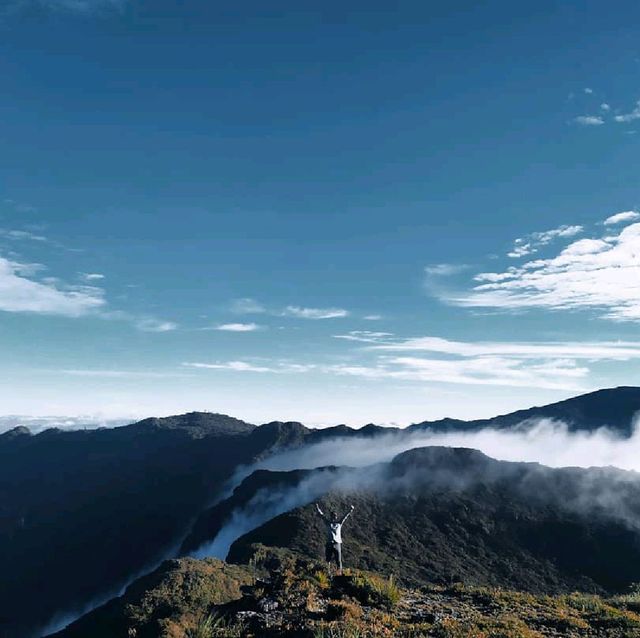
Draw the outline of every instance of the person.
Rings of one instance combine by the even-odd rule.
[[[338,573],[342,575],[342,537],[341,533],[344,523],[354,510],[353,504],[350,509],[342,519],[339,518],[336,512],[330,512],[328,517],[324,514],[318,503],[316,503],[316,509],[324,521],[327,527],[326,560],[330,565],[333,560],[338,567]]]

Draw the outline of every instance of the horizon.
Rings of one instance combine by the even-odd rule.
[[[615,10],[593,5],[588,11],[547,1],[526,7],[495,0],[481,6],[460,0],[443,7],[412,0],[306,6],[248,0],[232,7],[197,1],[178,5],[170,0],[12,0],[0,8],[0,68],[6,85],[0,124],[5,160],[0,169],[0,348],[3,363],[0,418],[124,421],[203,410],[236,416],[248,422],[299,421],[314,427],[375,423],[393,426],[443,418],[474,420],[556,402],[603,388],[629,385],[640,371],[640,208],[636,164],[640,127],[640,55],[635,31],[640,5],[624,0]]]
[[[160,419],[184,416],[192,414],[207,414],[229,418],[241,421],[246,424],[258,427],[272,423],[298,423],[309,429],[325,429],[334,427],[345,426],[355,430],[372,425],[377,427],[393,429],[406,429],[416,425],[444,420],[459,420],[463,422],[484,421],[490,421],[515,412],[531,410],[548,406],[532,405],[519,408],[510,413],[497,413],[487,417],[479,417],[475,419],[457,419],[445,416],[440,419],[425,419],[408,423],[398,423],[370,422],[357,425],[349,425],[345,423],[328,423],[318,424],[306,423],[297,419],[289,420],[276,419],[268,421],[262,421],[252,422],[235,415],[208,410],[194,410],[176,414],[156,415],[149,415],[132,420],[122,419],[102,419],[89,415],[74,417],[58,415],[0,415],[0,435],[11,430],[23,427],[29,430],[30,434],[36,435],[50,429],[58,429],[62,431],[71,431],[101,429],[109,429],[128,426],[150,419]],[[625,389],[636,389],[640,390],[640,386],[617,386],[608,388],[603,388],[584,394],[576,395],[561,401],[577,399],[597,393]]]

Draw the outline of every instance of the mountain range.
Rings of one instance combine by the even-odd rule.
[[[392,498],[371,488],[362,478],[363,470],[313,469],[277,473],[266,469],[247,476],[229,496],[230,482],[240,469],[273,457],[278,451],[307,450],[312,444],[347,439],[373,441],[392,430],[402,437],[421,431],[477,430],[488,426],[508,430],[541,418],[564,421],[570,430],[591,430],[605,425],[622,437],[631,435],[634,415],[640,408],[640,388],[627,387],[604,390],[549,405],[478,421],[442,420],[415,424],[401,431],[369,425],[358,430],[343,426],[312,430],[296,422],[274,422],[256,426],[222,414],[198,413],[148,419],[126,426],[88,430],[49,429],[34,435],[24,426],[0,434],[0,637],[9,638],[38,637],[57,614],[75,614],[117,594],[139,574],[151,571],[166,558],[193,551],[213,540],[237,506],[277,483],[282,491],[312,482],[311,496],[323,497],[337,505],[346,505],[344,485],[333,481],[325,492],[323,475],[357,481],[353,496],[360,514],[359,527],[354,524],[349,559],[357,566],[387,573],[399,564],[408,586],[424,581],[445,583],[460,578],[473,584],[497,584],[539,592],[559,592],[575,588],[607,594],[627,586],[634,577],[633,560],[637,551],[637,538],[627,519],[614,515],[598,500],[600,509],[565,508],[564,498],[551,497],[551,486],[561,484],[576,492],[576,502],[587,497],[576,487],[586,482],[599,486],[598,499],[611,494],[613,485],[624,485],[621,507],[635,517],[634,473],[543,469],[502,463],[468,452],[406,452],[384,466],[385,480],[398,485],[394,472],[419,482],[422,470],[432,473],[435,467],[464,477],[471,469],[483,477],[470,487],[451,492],[451,486],[396,492]],[[306,503],[294,504],[231,540],[229,560],[246,563],[255,544],[293,549],[307,556],[317,555],[322,531]],[[512,487],[526,476],[536,496],[548,492],[549,500],[536,501]],[[429,530],[428,539],[415,537],[413,529]]]

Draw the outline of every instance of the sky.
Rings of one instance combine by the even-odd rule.
[[[0,415],[63,416],[73,422],[123,420],[201,410],[226,413],[255,423],[295,419],[311,425],[404,424],[443,417],[479,418],[555,401],[603,387],[637,384],[640,367],[640,195],[638,187],[640,124],[640,4],[622,0],[613,7],[599,2],[359,2],[156,0],[0,0]]]

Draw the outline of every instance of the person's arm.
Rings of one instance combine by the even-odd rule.
[[[354,509],[354,507],[352,504],[351,507],[349,511],[344,517],[341,522],[341,525],[344,524],[348,517],[350,516]]]
[[[325,519],[325,516],[318,503],[315,503],[316,508],[320,516],[324,519]]]

